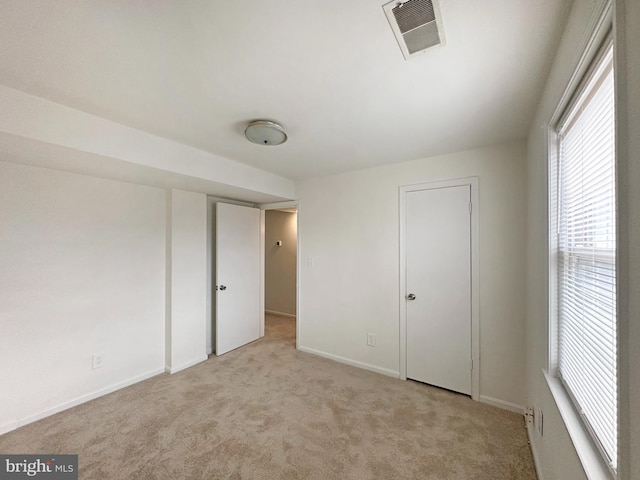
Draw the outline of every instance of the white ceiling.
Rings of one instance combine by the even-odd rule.
[[[567,0],[440,0],[446,43],[405,62],[381,7],[386,0],[250,0],[240,1],[198,0],[1,0],[0,5],[0,83],[93,114],[215,153],[293,179],[308,178],[525,138],[571,3]],[[242,136],[245,123],[254,119],[270,119],[283,124],[290,141],[278,147],[262,147],[250,143]]]

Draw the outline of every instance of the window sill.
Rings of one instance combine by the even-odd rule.
[[[611,480],[617,478],[611,471],[590,436],[583,424],[560,380],[550,375],[547,371],[543,370],[546,380],[577,453],[586,475],[589,480]]]

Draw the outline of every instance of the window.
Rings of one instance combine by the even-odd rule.
[[[613,50],[610,42],[588,73],[572,102],[561,117],[557,127],[556,180],[555,190],[550,201],[557,208],[553,217],[556,235],[552,271],[557,277],[554,282],[555,310],[555,374],[561,381],[588,431],[613,473],[617,464],[617,362],[616,339],[616,231],[614,91]]]

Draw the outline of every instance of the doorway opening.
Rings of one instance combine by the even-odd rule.
[[[298,225],[297,204],[279,205],[271,207],[264,207],[264,297],[265,334],[293,336],[294,340],[292,346],[297,347],[297,289],[298,267]]]
[[[260,260],[260,271],[254,276],[259,282],[259,293],[255,294],[259,302],[259,338],[265,335],[265,317],[286,319],[293,330],[291,336],[294,348],[298,347],[299,330],[297,277],[299,265],[298,258],[298,205],[296,201],[291,201],[260,205],[214,197],[207,197],[208,203],[207,226],[207,283],[208,287],[207,304],[206,347],[208,355],[215,354],[217,321],[217,295],[216,274],[217,268],[216,255],[217,249],[216,204],[221,203],[247,207],[261,211],[259,216],[260,244],[256,246]],[[286,258],[287,272],[278,272],[278,262]],[[231,293],[231,287],[221,280],[225,285],[224,294]],[[276,270],[272,270],[274,258]],[[269,271],[265,266],[269,262]],[[267,223],[267,214],[270,218]],[[290,272],[293,264],[293,273]]]

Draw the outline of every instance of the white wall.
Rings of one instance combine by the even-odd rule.
[[[575,1],[569,20],[529,136],[528,147],[528,240],[527,377],[529,402],[544,412],[544,435],[531,431],[532,450],[537,458],[541,479],[551,480],[559,478],[583,479],[587,477],[542,373],[548,362],[548,304],[547,267],[548,223],[547,210],[547,139],[545,127],[569,82],[597,18],[597,14],[604,2],[599,0],[593,2]],[[640,168],[637,161],[640,150],[640,58],[636,49],[640,42],[640,32],[636,26],[640,20],[640,4],[635,0],[615,1],[617,12],[615,30],[618,146],[619,244],[619,275],[618,294],[620,305],[619,333],[620,367],[620,479],[634,479],[640,471],[640,458],[632,453],[640,451],[640,422],[637,417],[640,406],[640,328],[636,320],[640,317],[640,195],[637,185],[640,180]]]
[[[206,344],[207,329],[206,325],[207,283],[207,199],[204,194],[175,190],[168,191],[167,216],[167,253],[168,271],[167,296],[168,300],[166,314],[167,327],[166,366],[167,371],[173,373],[207,359]]]
[[[297,258],[297,214],[293,212],[284,212],[276,210],[265,210],[265,310],[271,312],[282,313],[296,316],[296,280]],[[277,246],[276,241],[281,241],[283,246]]]
[[[479,176],[480,268],[480,327],[481,355],[480,394],[486,400],[495,399],[507,406],[520,406],[525,404],[525,275],[526,213],[525,166],[526,154],[524,144],[516,143],[472,150],[302,182],[298,185],[300,262],[299,343],[301,349],[322,354],[392,375],[399,375],[399,219],[398,186],[472,176]],[[377,333],[377,347],[366,346],[366,332]],[[314,267],[308,267],[309,257],[313,257]]]
[[[95,396],[158,373],[164,370],[165,232],[165,194],[163,190],[0,161],[0,372],[2,394],[0,398],[0,433]],[[92,371],[92,354],[104,354],[104,367]]]

